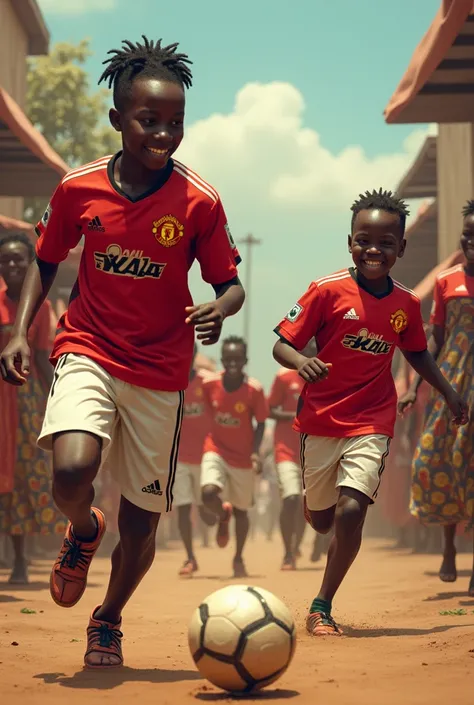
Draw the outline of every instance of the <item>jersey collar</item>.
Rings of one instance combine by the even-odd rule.
[[[114,173],[114,169],[116,161],[122,155],[122,150],[119,150],[110,160],[107,166],[107,172],[109,181],[114,190],[120,195],[133,203],[138,202],[156,193],[170,178],[174,167],[174,163],[172,159],[169,160],[165,168],[160,172],[159,177],[150,189],[149,189],[136,198],[133,198],[122,190],[115,180]]]
[[[355,267],[350,267],[348,271],[355,282],[363,291],[377,299],[381,299],[386,297],[390,295],[393,291],[394,286],[393,281],[389,275],[388,278],[388,287],[386,291],[378,294],[370,291],[360,279],[357,274]]]

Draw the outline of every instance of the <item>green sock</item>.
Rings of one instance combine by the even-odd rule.
[[[331,614],[332,603],[320,598],[315,598],[312,602],[310,609],[310,613],[318,612],[322,612],[326,614]]]

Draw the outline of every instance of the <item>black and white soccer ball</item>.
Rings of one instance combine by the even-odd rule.
[[[189,625],[188,640],[192,657],[201,675],[215,685],[229,692],[247,692],[260,689],[276,681],[287,669],[295,652],[296,638],[294,620],[289,610],[281,600],[265,589],[240,585],[230,585],[209,595],[194,612]]]

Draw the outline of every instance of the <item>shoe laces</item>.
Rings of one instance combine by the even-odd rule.
[[[115,651],[120,651],[121,638],[123,637],[123,633],[120,630],[110,626],[106,623],[102,622],[99,626],[88,626],[88,632],[89,640],[91,645],[97,645],[103,648],[117,650]]]
[[[87,567],[88,561],[85,552],[82,548],[80,543],[74,539],[72,540],[66,537],[64,540],[63,549],[63,553],[61,557],[60,564],[60,568],[66,567],[74,570],[76,567],[83,568]]]
[[[336,632],[340,633],[340,630],[331,614],[323,612],[317,612],[311,613],[308,617],[308,624],[312,630],[313,628],[319,625],[329,626],[333,628]]]

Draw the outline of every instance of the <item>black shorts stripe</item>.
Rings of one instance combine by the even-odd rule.
[[[309,434],[300,434],[300,463],[302,475],[302,479],[303,489],[305,489],[304,475],[305,469],[305,447],[307,436]]]
[[[179,401],[175,428],[169,463],[169,467],[168,480],[166,488],[166,512],[171,512],[173,500],[173,489],[176,473],[179,448],[181,429],[184,412],[184,391],[179,391]]]
[[[379,480],[376,488],[372,496],[372,500],[376,499],[380,486],[382,478],[382,475],[385,469],[386,465],[386,460],[389,454],[390,448],[391,438],[387,437],[387,445],[386,449],[381,458],[381,463],[379,468],[378,473]]]
[[[59,372],[61,369],[65,364],[67,360],[68,354],[64,354],[66,355],[62,356],[56,365],[54,372],[53,380],[49,396],[51,399],[54,395],[55,387],[59,376]]]

